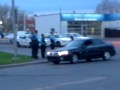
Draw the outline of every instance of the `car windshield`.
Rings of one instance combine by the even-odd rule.
[[[77,34],[73,34],[74,37],[81,37],[83,35]]]
[[[63,36],[61,35],[54,35],[56,39],[57,38],[63,38]],[[46,38],[50,38],[50,35],[49,35],[47,36],[46,37]]]
[[[68,38],[66,36],[60,35],[55,35],[54,34],[55,38]]]
[[[79,47],[83,44],[84,40],[76,40],[74,41],[73,41],[66,45],[65,47]]]
[[[60,35],[55,35],[54,34],[55,38],[62,38],[62,36]]]

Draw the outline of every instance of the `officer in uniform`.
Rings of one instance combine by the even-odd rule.
[[[34,30],[31,37],[31,41],[30,45],[31,43],[32,54],[32,58],[37,59],[38,59],[38,55],[39,45],[39,39],[37,34],[37,30]]]
[[[55,39],[54,32],[49,33],[52,35],[50,35],[50,39],[51,45],[50,46],[52,50],[55,49]]]
[[[41,34],[41,43],[40,41],[41,45],[41,48],[40,46],[41,50],[41,56],[44,60],[45,56],[46,50],[46,45],[45,38],[44,34]]]

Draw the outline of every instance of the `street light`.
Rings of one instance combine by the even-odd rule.
[[[12,26],[14,33],[14,55],[13,59],[17,59],[18,57],[17,44],[17,31],[16,28],[17,30],[16,26],[17,28],[17,23],[15,23],[15,18],[16,20],[15,15],[15,2],[16,1],[12,0]]]
[[[4,22],[0,21],[0,25],[4,24],[2,23]]]

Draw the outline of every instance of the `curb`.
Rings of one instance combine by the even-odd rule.
[[[28,62],[15,64],[2,65],[0,65],[0,69],[7,68],[16,67],[29,65],[40,64],[44,64],[49,62],[46,60],[35,60],[37,61]]]

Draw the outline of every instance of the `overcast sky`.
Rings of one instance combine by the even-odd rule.
[[[97,4],[100,3],[101,0],[15,0],[15,2],[16,6],[20,7],[18,8],[27,12],[43,12],[41,13],[48,12],[59,12],[61,7],[61,11],[64,12],[70,12],[74,11],[79,12],[77,11],[81,12],[80,11],[84,13],[94,12],[92,11],[94,11]],[[11,5],[11,1],[13,0],[0,0],[0,4],[6,4]]]

